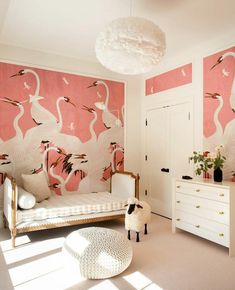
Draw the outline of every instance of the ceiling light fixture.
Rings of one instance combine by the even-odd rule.
[[[143,18],[130,16],[131,17],[119,18],[113,21],[106,27],[104,31],[100,32],[96,40],[95,48],[96,56],[101,64],[110,70],[122,74],[135,75],[145,73],[153,69],[156,64],[160,61],[164,54],[166,48],[165,39],[165,35],[161,29],[153,22]]]

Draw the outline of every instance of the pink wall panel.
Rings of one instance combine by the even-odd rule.
[[[203,98],[204,106],[203,117],[204,139],[204,149],[210,151],[214,151],[216,145],[224,144],[224,154],[227,159],[225,163],[224,172],[225,178],[231,178],[232,174],[232,171],[235,171],[235,79],[235,47],[231,47],[231,48],[224,50],[204,58],[203,63]]]
[[[215,133],[216,129],[216,125],[213,119],[214,117],[214,113],[219,104],[219,99],[207,98],[207,93],[218,93],[222,97],[223,105],[219,113],[218,118],[221,125],[224,131],[226,124],[234,118],[234,114],[231,109],[230,98],[235,98],[232,95],[232,88],[234,81],[235,69],[235,47],[228,49],[204,58],[203,63],[203,76],[204,84],[203,82],[204,105],[204,136],[206,137],[210,136]],[[217,62],[217,60],[228,52],[233,52],[234,56],[230,55],[224,58],[224,60],[213,68],[212,68]]]
[[[9,173],[16,177],[17,181],[21,183],[21,173],[29,173],[42,170],[40,165],[44,164],[52,187],[57,193],[64,193],[78,190],[79,192],[104,190],[110,187],[103,177],[109,178],[110,172],[103,168],[123,169],[124,150],[123,146],[124,118],[124,84],[120,82],[105,80],[65,73],[4,63],[0,63],[0,171]]]
[[[173,88],[181,86],[192,82],[192,63],[188,64],[162,74],[158,75],[146,80],[146,93],[145,91],[146,96],[152,94],[163,91]]]

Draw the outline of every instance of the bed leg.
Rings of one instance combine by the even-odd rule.
[[[128,239],[130,240],[131,239],[130,234],[130,230],[128,230]]]
[[[15,248],[16,244],[15,245],[16,235],[16,231],[17,230],[13,229],[12,228],[11,233],[12,247]]]

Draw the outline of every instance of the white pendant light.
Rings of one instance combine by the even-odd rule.
[[[164,54],[166,46],[165,41],[165,36],[161,29],[155,24],[153,22],[143,18],[129,16],[131,17],[120,18],[113,21],[108,25],[104,31],[100,32],[96,40],[95,49],[97,59],[99,60],[101,64],[110,70],[122,74],[135,75],[145,73],[153,69],[156,64],[160,61]]]

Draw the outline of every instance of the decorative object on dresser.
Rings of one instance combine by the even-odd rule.
[[[202,152],[204,153],[194,151],[193,154],[193,156],[189,157],[189,161],[193,160],[194,164],[196,165],[195,172],[196,175],[201,175],[203,172],[203,177],[205,178],[209,178],[210,176],[207,171],[213,167],[213,164],[211,158],[207,155],[209,155],[209,151]]]
[[[139,233],[144,227],[144,234],[147,234],[147,225],[150,221],[151,217],[151,209],[148,203],[144,201],[139,201],[137,198],[131,197],[129,199],[128,197],[127,205],[126,203],[127,209],[125,215],[125,227],[128,232],[128,238],[130,241],[130,231],[132,230],[136,232],[136,242],[139,242]]]
[[[221,150],[222,152],[223,146],[224,145],[219,145],[221,146],[216,146],[215,151],[215,153],[211,153],[211,157],[213,161],[214,175],[213,173],[214,181],[217,182],[222,182],[223,178],[223,174],[222,170],[224,163],[226,159],[226,157],[222,155]]]
[[[173,183],[173,203],[172,230],[175,234],[176,229],[181,229],[189,232],[229,248],[229,255],[234,257],[235,253],[235,184],[230,181],[225,181],[222,183],[215,183],[210,180],[189,180],[176,179]]]
[[[223,179],[223,174],[222,170],[226,157],[222,155],[222,151],[224,147],[223,145],[219,145],[215,147],[215,152],[212,152],[206,151],[202,153],[194,151],[193,156],[189,157],[189,161],[193,160],[194,164],[196,165],[195,174],[200,176],[203,171],[203,178],[210,178],[211,176],[209,172],[208,171],[213,168],[214,172],[213,173],[213,177],[215,182],[221,182]]]

